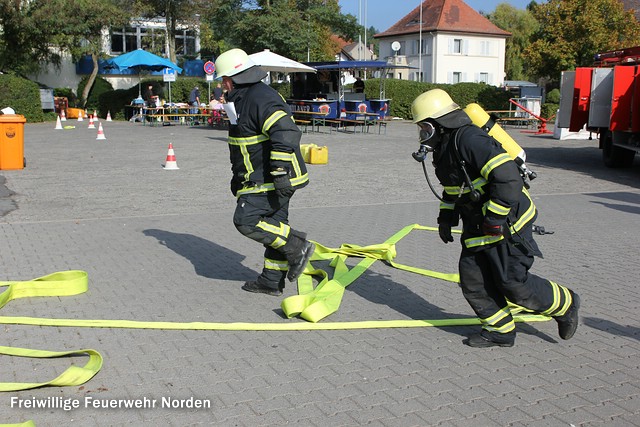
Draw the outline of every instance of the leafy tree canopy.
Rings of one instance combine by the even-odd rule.
[[[561,71],[574,69],[575,67],[592,65],[595,53],[640,45],[640,25],[631,11],[625,11],[623,4],[620,0],[549,0],[532,6],[531,11],[536,19],[541,25],[533,37],[533,41],[524,51],[525,60],[530,64],[532,73],[555,80],[559,80]]]

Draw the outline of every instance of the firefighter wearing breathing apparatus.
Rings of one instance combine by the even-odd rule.
[[[419,126],[420,149],[413,155],[415,159],[424,163],[428,153],[432,153],[436,176],[444,188],[441,200],[438,222],[440,238],[446,243],[454,241],[451,230],[462,219],[462,249],[459,261],[460,285],[465,298],[481,321],[482,331],[467,338],[464,343],[472,347],[513,346],[515,339],[515,325],[508,303],[519,305],[529,311],[554,317],[558,324],[559,334],[562,339],[571,339],[578,325],[579,296],[568,288],[530,273],[535,256],[542,256],[532,235],[532,225],[538,213],[528,193],[517,165],[497,140],[472,123],[471,118],[442,89],[433,89],[418,96],[412,104],[413,121]]]
[[[276,91],[261,81],[268,74],[253,62],[242,49],[232,49],[221,54],[215,62],[218,77],[222,77],[224,88],[227,92],[227,103],[235,109],[237,120],[230,120],[228,142],[232,167],[231,191],[238,198],[233,221],[239,232],[265,246],[263,270],[256,280],[246,282],[241,288],[247,291],[277,296],[282,294],[286,277],[291,281],[295,281],[303,271],[315,248],[314,244],[306,240],[306,234],[290,227],[288,223],[289,202],[295,191],[308,184],[308,174],[300,149],[301,132],[295,124],[288,105]]]

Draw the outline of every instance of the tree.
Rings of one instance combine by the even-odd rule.
[[[76,63],[84,55],[91,55],[93,68],[82,93],[78,94],[83,108],[95,81],[98,71],[98,60],[103,52],[103,31],[114,25],[122,26],[129,20],[130,16],[110,0],[37,0],[32,2],[33,8],[31,18],[43,34],[47,34],[49,44],[62,52],[68,52]]]
[[[0,70],[6,72],[11,71],[18,74],[25,75],[39,70],[41,62],[49,62],[58,66],[62,62],[59,53],[49,48],[49,41],[46,32],[41,29],[32,17],[32,11],[38,6],[27,0],[0,0]]]
[[[172,62],[177,63],[176,45],[175,42],[178,23],[182,26],[186,26],[197,32],[202,24],[202,13],[223,2],[223,0],[139,0],[132,1],[125,0],[118,0],[123,8],[131,9],[133,14],[141,18],[151,18],[164,17],[166,29],[165,38],[165,43],[168,48],[168,57]]]
[[[520,10],[506,3],[501,3],[496,7],[495,11],[487,15],[487,18],[498,27],[509,32],[513,35],[506,41],[505,64],[505,69],[508,80],[528,80],[532,77],[529,72],[527,64],[524,60],[522,54],[531,43],[531,37],[539,29],[539,24],[533,16],[528,10]]]
[[[540,77],[558,81],[561,71],[574,69],[575,67],[592,65],[595,53],[640,45],[640,25],[631,11],[625,11],[621,0],[550,0],[544,3],[534,5],[530,8],[534,16],[541,25],[531,44],[524,52],[525,60],[529,62],[532,72]]]
[[[250,7],[246,4],[242,15],[234,26],[232,31],[237,46],[251,53],[265,49],[269,49],[299,61],[311,60],[316,61],[334,59],[337,49],[331,38],[333,34],[349,40],[356,38],[360,28],[356,23],[356,19],[351,15],[341,15],[337,0],[258,0]]]

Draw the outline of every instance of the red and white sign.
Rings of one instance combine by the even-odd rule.
[[[213,74],[215,71],[215,64],[211,61],[207,61],[204,65],[204,70],[206,74]]]

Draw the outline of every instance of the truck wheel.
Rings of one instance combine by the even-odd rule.
[[[612,133],[608,130],[601,132],[600,139],[603,152],[603,161],[606,166],[612,168],[627,168],[632,166],[635,155],[635,151],[626,149],[618,146],[614,146]]]

